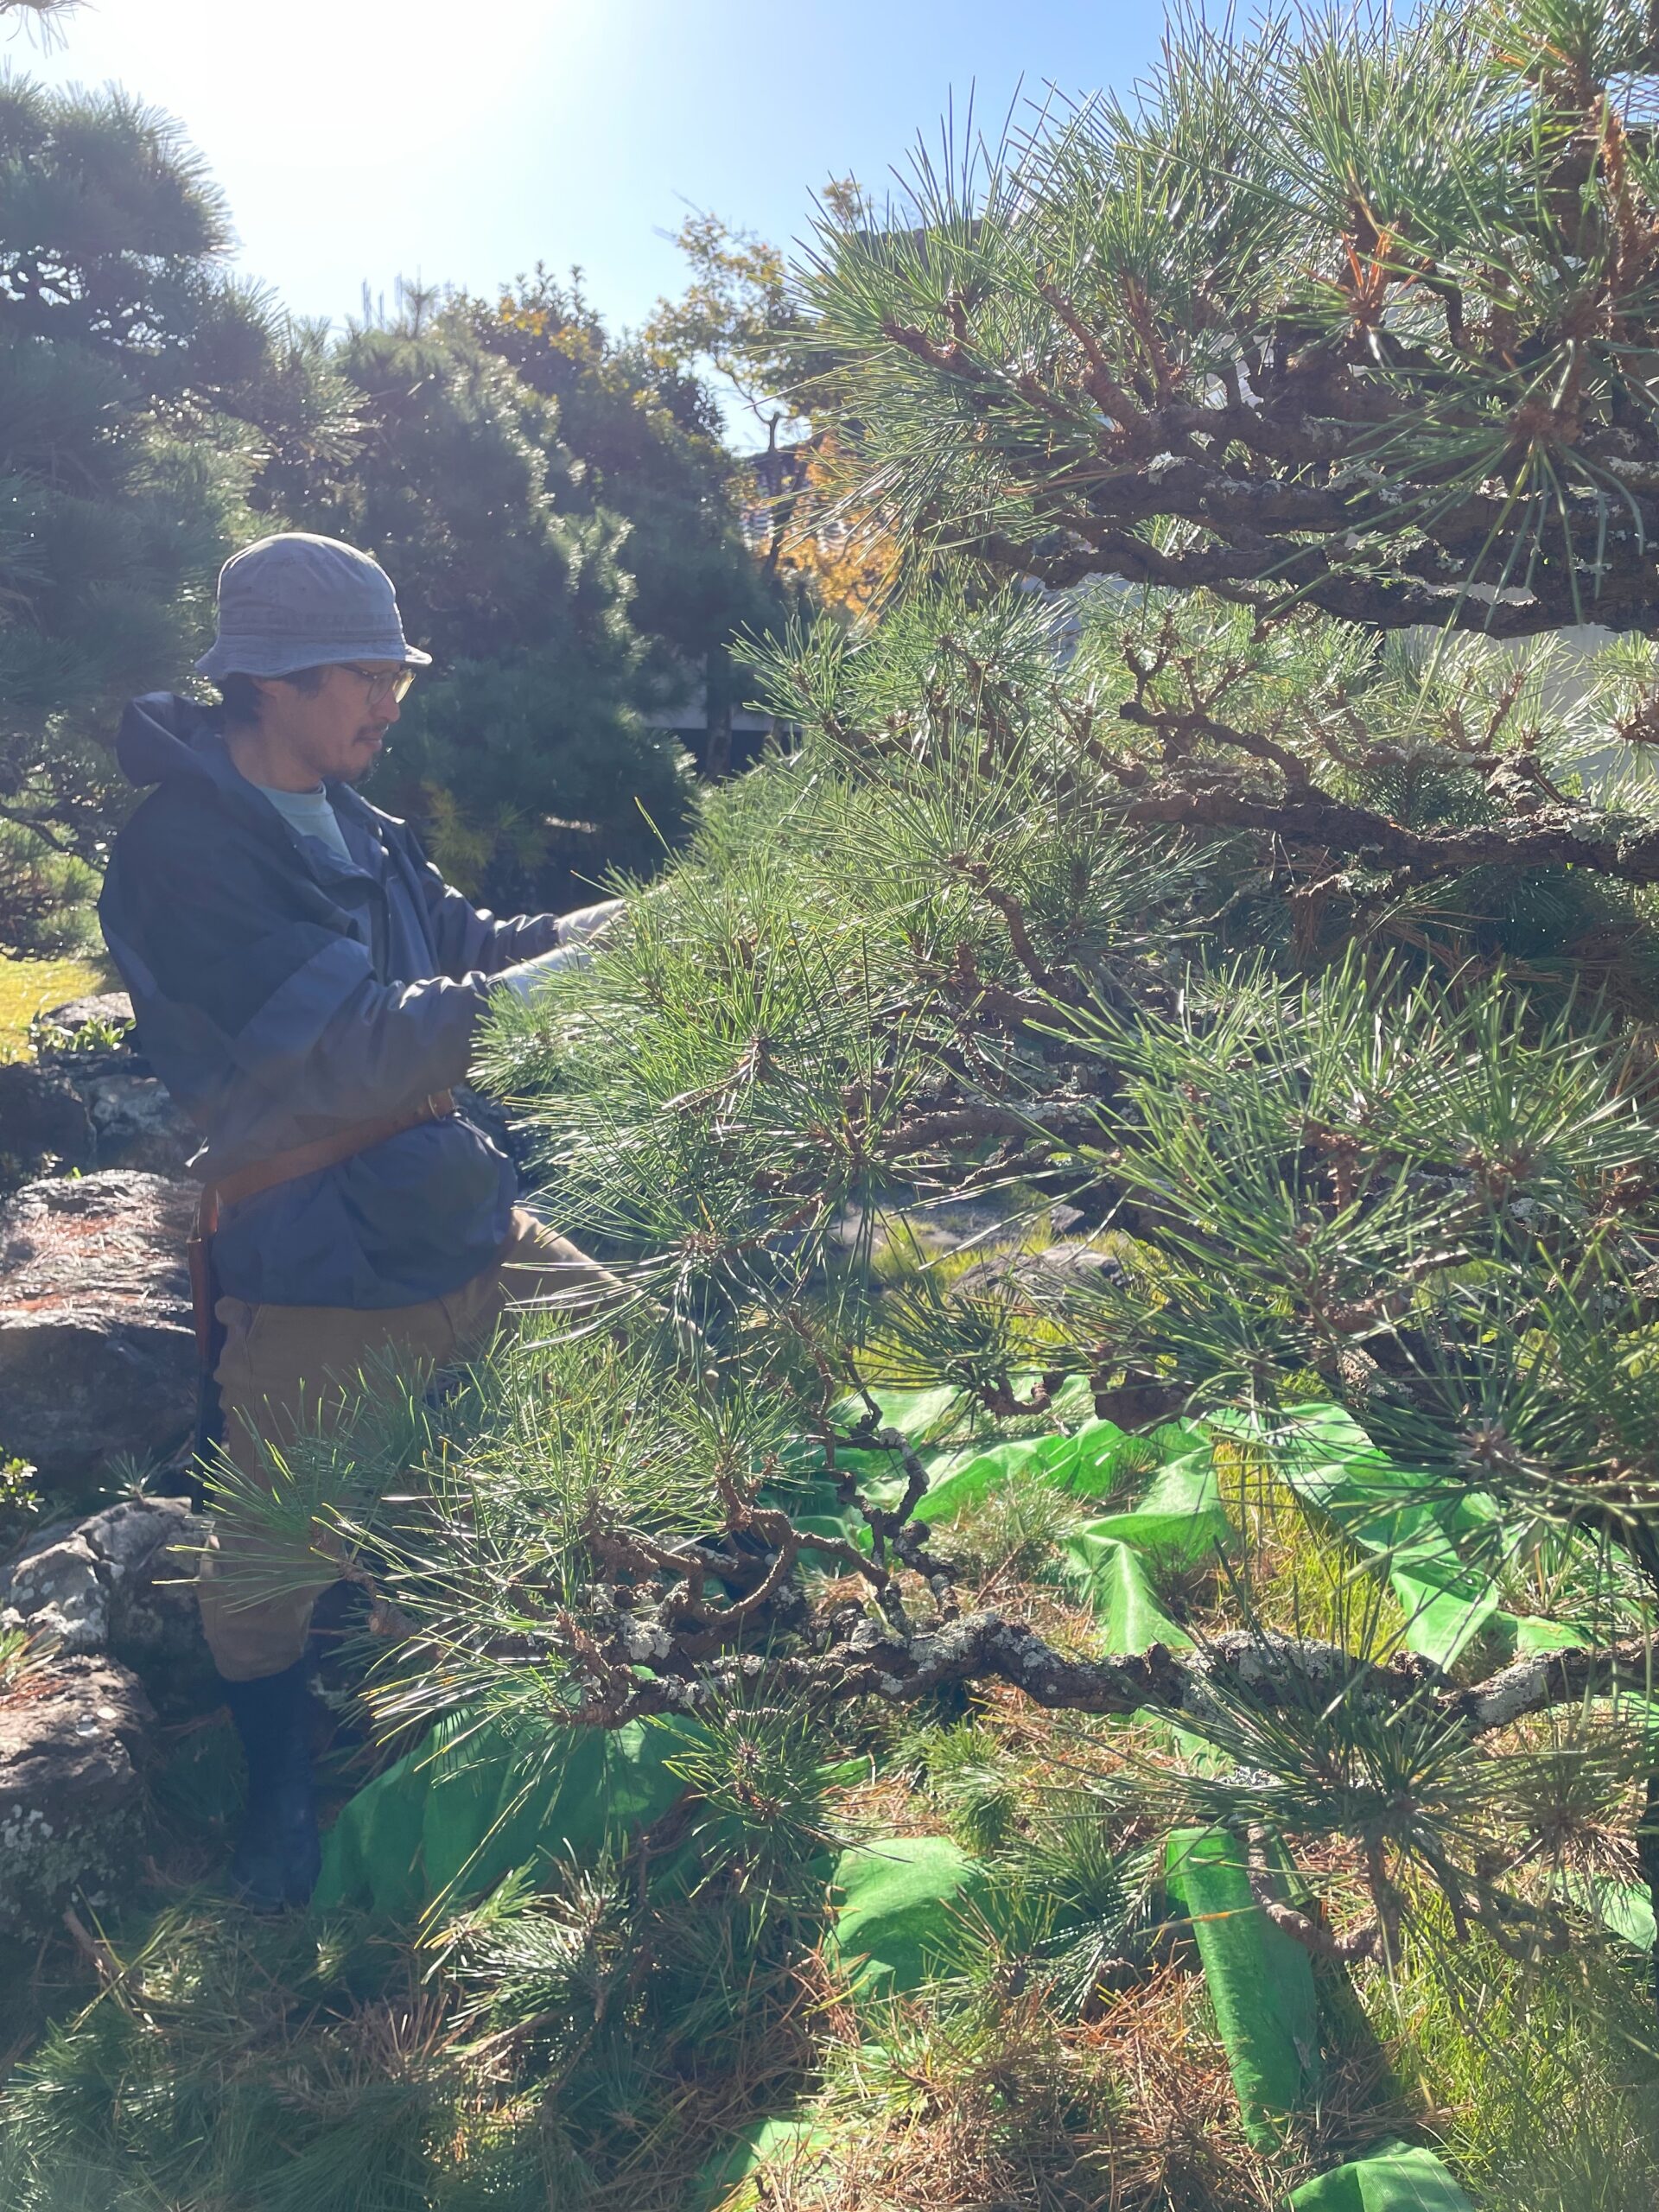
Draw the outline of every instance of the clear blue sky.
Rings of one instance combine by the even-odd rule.
[[[812,191],[830,175],[851,173],[878,191],[923,127],[933,132],[950,96],[996,130],[1023,76],[1027,95],[1129,83],[1153,59],[1163,8],[1096,0],[99,0],[68,20],[65,47],[49,54],[0,34],[0,62],[60,81],[116,79],[182,120],[227,194],[241,241],[240,263],[301,313],[340,318],[357,310],[362,283],[386,291],[399,273],[486,290],[537,261],[583,267],[592,300],[613,323],[636,323],[682,281],[679,258],[667,242],[690,200],[785,244],[804,233]]]

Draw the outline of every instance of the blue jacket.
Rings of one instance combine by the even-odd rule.
[[[362,1121],[396,1112],[464,1079],[489,976],[555,945],[559,922],[550,916],[499,922],[445,885],[408,829],[340,783],[327,786],[354,865],[291,828],[236,766],[204,710],[171,694],[130,701],[120,723],[117,756],[134,783],[157,785],[116,838],[99,908],[106,943],[132,998],[140,1044],[158,1074],[208,1141],[208,1171],[222,1174]],[[461,1116],[423,1124],[319,1173],[280,1185],[225,1211],[214,1250],[221,1290],[247,1301],[378,1308],[417,1303],[453,1291],[490,1263],[506,1238],[516,1187],[512,1164],[480,1129]]]

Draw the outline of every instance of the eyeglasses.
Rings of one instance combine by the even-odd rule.
[[[367,703],[371,708],[385,703],[388,700],[400,703],[407,695],[415,679],[416,671],[404,667],[389,672],[368,670],[353,664],[337,664],[365,681],[368,687]]]

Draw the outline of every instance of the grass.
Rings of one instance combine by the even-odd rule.
[[[1649,2212],[1659,2200],[1659,2062],[1648,1964],[1617,1947],[1522,1967],[1478,1932],[1469,1942],[1431,1942],[1414,1946],[1392,1983],[1374,1973],[1365,1996],[1373,2022],[1389,2037],[1433,2120],[1433,2131],[1479,2203],[1510,2212]]]
[[[0,956],[0,1062],[22,1058],[28,1054],[29,1024],[41,1013],[73,999],[120,988],[118,979],[106,961],[86,957],[29,958]]]

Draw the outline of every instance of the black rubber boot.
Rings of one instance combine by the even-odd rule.
[[[308,1743],[308,1706],[305,1663],[302,1660],[278,1675],[222,1686],[245,1751],[248,1775],[247,1801],[241,1834],[232,1864],[231,1879],[238,1896],[253,1910],[270,1912],[308,1902],[319,1873],[321,1857]]]

